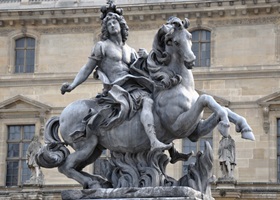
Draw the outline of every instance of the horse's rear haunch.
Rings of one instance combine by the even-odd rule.
[[[38,152],[36,156],[36,160],[38,164],[39,165],[46,168],[51,168],[58,167],[65,161],[66,157],[70,154],[69,150],[65,147],[65,143],[60,140],[58,132],[59,126],[59,117],[51,117],[46,124],[44,135],[45,144],[42,149]]]

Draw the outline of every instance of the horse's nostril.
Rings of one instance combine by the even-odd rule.
[[[195,62],[194,61],[190,62],[184,61],[184,64],[187,69],[192,69],[195,64]]]

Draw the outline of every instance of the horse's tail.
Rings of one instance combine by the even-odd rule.
[[[44,135],[45,144],[36,155],[36,160],[39,166],[47,168],[52,168],[60,166],[65,160],[68,155],[70,154],[69,150],[65,147],[65,143],[61,141],[58,134],[59,122],[59,117],[53,117],[48,120],[48,121],[45,128]]]

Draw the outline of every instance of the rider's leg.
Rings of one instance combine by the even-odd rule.
[[[229,109],[227,108],[225,108],[228,114],[228,119],[229,117],[230,122],[234,123],[236,126],[236,132],[241,132],[242,138],[247,139],[254,141],[255,139],[254,135],[251,128],[248,124],[245,118],[235,113]]]
[[[153,106],[153,101],[151,98],[147,97],[143,97],[143,103],[142,110],[140,116],[140,120],[144,127],[146,133],[150,141],[151,146],[151,150],[164,150],[168,149],[172,147],[172,143],[167,145],[159,141],[156,136],[154,121],[153,112],[152,110]]]

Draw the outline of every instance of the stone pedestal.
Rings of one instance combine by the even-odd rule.
[[[217,200],[221,199],[225,199],[232,200],[237,199],[241,197],[240,191],[237,189],[236,188],[237,181],[233,178],[219,178],[216,183],[216,188],[214,189],[213,196],[214,194]],[[215,194],[216,192],[216,196]]]
[[[135,188],[128,188],[106,189],[98,189],[76,190],[70,190],[62,191],[62,200],[70,200],[97,199],[110,200],[116,199],[139,200],[151,200],[155,199],[160,200],[202,200],[214,200],[214,198],[203,194],[191,188],[187,187],[179,187],[173,186],[175,187],[157,187]]]
[[[217,183],[216,181],[217,189],[234,189],[236,185],[237,181],[233,178],[218,178],[218,179]]]

